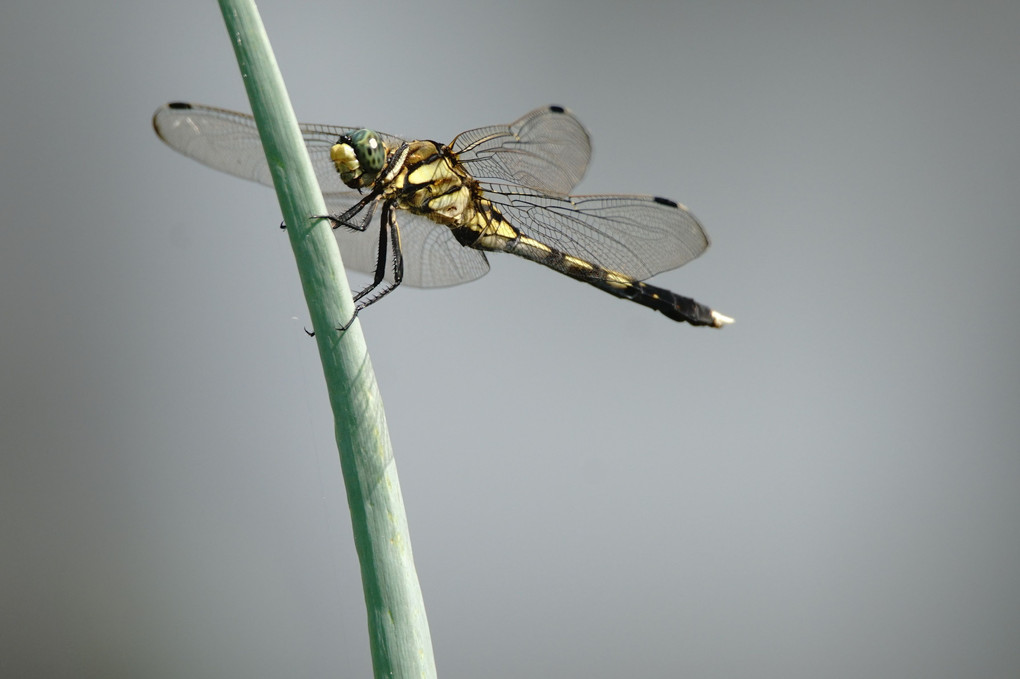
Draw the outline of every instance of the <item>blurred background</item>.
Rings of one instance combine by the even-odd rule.
[[[652,193],[685,202],[706,226],[714,246],[697,261],[653,280],[737,318],[722,332],[682,325],[517,258],[492,256],[492,273],[474,284],[439,290],[401,289],[361,317],[388,415],[441,677],[1020,677],[1020,300],[1020,4],[1003,2],[771,3],[591,2],[266,2],[260,6],[299,118],[440,140],[553,103],[571,107],[593,134],[594,160],[579,192]],[[216,3],[39,3],[15,0],[0,10],[0,545],[0,675],[12,677],[366,677],[371,671],[361,584],[326,396],[293,261],[273,191],[207,170],[162,146],[149,125],[155,107],[173,99],[247,110],[242,84]]]

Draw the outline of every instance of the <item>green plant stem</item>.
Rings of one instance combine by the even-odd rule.
[[[327,212],[262,22],[252,0],[219,0],[267,157],[310,312],[335,419],[336,438],[350,508],[367,609],[374,673],[376,677],[436,677],[434,659],[423,600],[414,566],[406,518],[382,404],[359,322],[355,322],[345,333],[335,329],[352,316],[353,303],[336,244],[326,221],[309,219]]]

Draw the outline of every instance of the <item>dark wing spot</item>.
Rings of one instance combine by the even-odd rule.
[[[659,197],[657,196],[653,198],[655,202],[664,205],[675,208],[679,207],[676,202],[667,198]]]
[[[189,110],[193,108],[191,104],[184,102],[172,102],[167,105],[169,109],[184,110]]]
[[[550,111],[556,113],[565,113],[566,111],[564,107],[556,105],[551,105],[549,108]]]

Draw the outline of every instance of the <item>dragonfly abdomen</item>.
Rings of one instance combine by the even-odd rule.
[[[476,230],[482,233],[472,246],[481,249],[507,252],[543,265],[623,299],[629,300],[658,311],[673,320],[699,326],[721,327],[733,320],[692,299],[678,295],[668,290],[639,281],[630,276],[569,254],[524,234],[508,223],[496,209],[485,201],[480,201]],[[487,226],[480,229],[482,220]]]
[[[733,320],[692,299],[678,295],[666,289],[657,287],[640,281],[632,281],[624,285],[605,284],[591,279],[589,283],[615,296],[633,301],[662,313],[670,319],[680,322],[686,322],[695,326],[721,327]]]
[[[712,309],[692,299],[678,295],[668,290],[642,282],[624,274],[605,268],[543,245],[527,237],[522,237],[513,253],[533,260],[617,297],[635,302],[662,313],[670,319],[698,326],[720,327],[726,322]]]

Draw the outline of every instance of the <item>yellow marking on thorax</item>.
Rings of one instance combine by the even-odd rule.
[[[441,213],[450,217],[463,214],[471,198],[470,190],[466,187],[462,186],[455,191],[442,195],[432,197],[429,201],[428,205],[431,210]]]
[[[432,162],[421,165],[407,175],[407,180],[410,184],[417,185],[424,185],[436,182],[447,182],[452,179],[459,182],[460,178],[455,175],[448,161],[444,158],[439,158]]]
[[[471,188],[466,182],[470,180],[459,172],[451,160],[440,152],[433,142],[414,142],[404,162],[403,171],[394,181],[389,195],[396,197],[401,208],[420,214],[439,224],[450,227],[462,226],[476,216],[472,207],[473,197]]]

